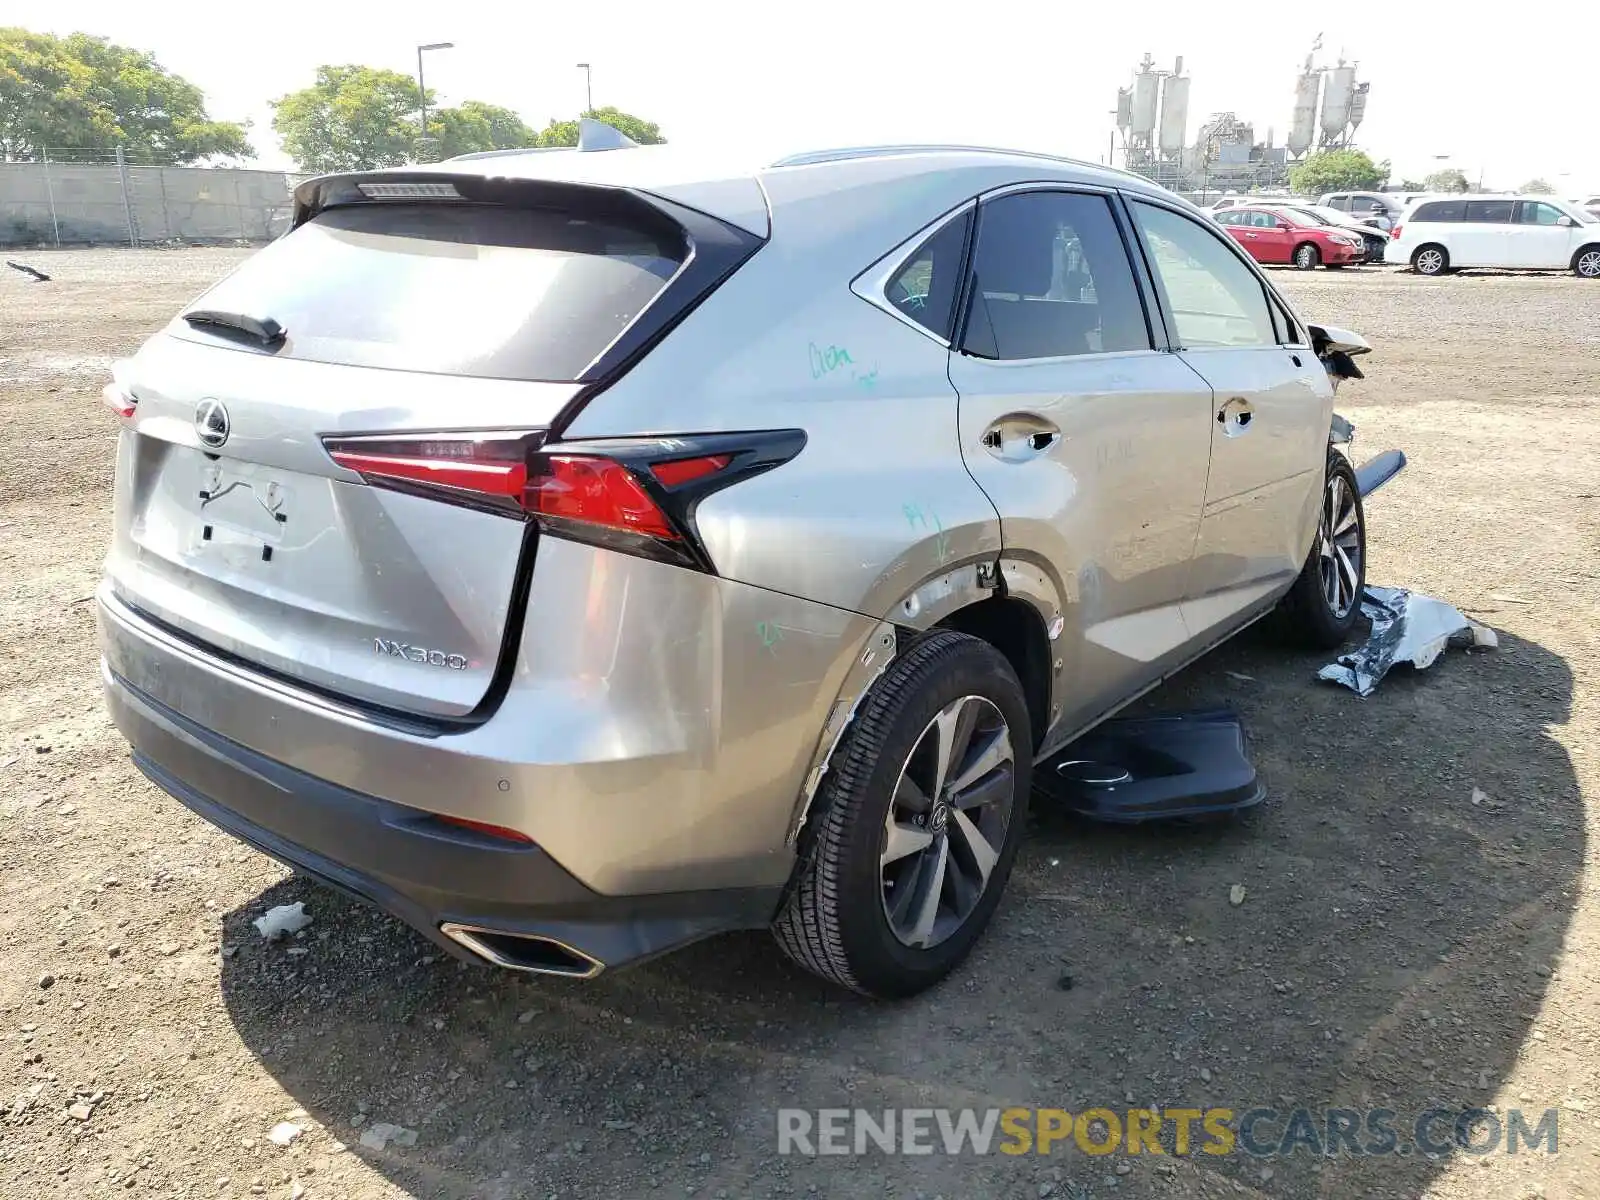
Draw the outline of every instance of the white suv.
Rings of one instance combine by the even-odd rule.
[[[1549,197],[1467,195],[1423,200],[1412,207],[1392,231],[1385,253],[1386,263],[1411,265],[1420,275],[1438,275],[1462,267],[1571,270],[1586,278],[1600,278],[1600,221],[1572,204]]]

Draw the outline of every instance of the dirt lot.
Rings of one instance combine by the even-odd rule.
[[[858,1003],[798,974],[762,935],[731,937],[586,985],[524,979],[459,966],[394,922],[319,890],[194,818],[140,777],[101,709],[91,598],[107,533],[115,421],[95,399],[106,367],[239,256],[239,251],[33,253],[52,284],[0,270],[0,890],[0,1196],[32,1199],[112,1194],[305,1197],[839,1196],[843,1197],[1600,1196],[1600,746],[1600,287],[1568,277],[1477,276],[1427,281],[1376,269],[1279,277],[1306,312],[1368,332],[1379,349],[1341,407],[1358,423],[1357,456],[1399,444],[1413,466],[1372,503],[1373,579],[1446,597],[1499,629],[1502,648],[1391,677],[1370,700],[1312,680],[1317,661],[1248,634],[1149,699],[1152,707],[1228,702],[1246,714],[1271,799],[1250,821],[1211,827],[1110,833],[1038,812],[997,923],[968,966],[931,996],[895,1007]],[[1400,1128],[1428,1106],[1560,1109],[1559,1153],[1314,1158],[1089,1156],[1070,1148],[1043,1156],[803,1158],[775,1154],[776,1108],[1133,1105],[1393,1108]],[[303,899],[315,920],[298,943],[266,947],[248,924],[269,905]],[[413,1129],[416,1143],[371,1150],[358,1139],[376,1121]],[[305,1130],[285,1149],[266,1136],[284,1119]]]

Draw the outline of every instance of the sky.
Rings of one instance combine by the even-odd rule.
[[[1492,29],[1471,8],[1410,3],[1268,5],[1246,15],[1245,5],[1160,1],[1087,5],[995,0],[963,5],[811,0],[798,4],[639,0],[495,7],[392,0],[381,5],[248,6],[113,0],[7,0],[4,23],[61,34],[82,30],[154,52],[163,65],[204,89],[213,117],[250,121],[261,166],[289,167],[271,129],[270,99],[311,84],[319,64],[354,62],[415,74],[417,44],[449,40],[456,47],[427,55],[427,83],[444,104],[476,99],[513,108],[532,126],[574,115],[585,105],[583,61],[592,64],[593,99],[657,122],[670,142],[743,145],[762,155],[853,145],[911,142],[977,143],[1105,160],[1117,93],[1147,51],[1165,68],[1180,54],[1192,79],[1188,142],[1211,112],[1232,111],[1283,143],[1296,74],[1320,32],[1319,64],[1343,54],[1372,86],[1357,145],[1393,163],[1395,181],[1451,166],[1502,189],[1541,175],[1563,195],[1600,191],[1600,114],[1592,84],[1562,49],[1592,46],[1600,30],[1600,4],[1503,8]]]

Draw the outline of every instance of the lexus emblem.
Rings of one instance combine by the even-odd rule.
[[[231,428],[229,414],[222,402],[214,398],[208,398],[201,401],[196,409],[193,422],[196,433],[201,443],[212,448],[220,447],[227,442]]]

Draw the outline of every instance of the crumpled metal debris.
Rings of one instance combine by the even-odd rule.
[[[1495,631],[1474,621],[1442,601],[1402,589],[1367,586],[1363,592],[1362,611],[1372,624],[1367,642],[1319,670],[1318,678],[1347,686],[1363,697],[1370,695],[1393,665],[1404,662],[1420,670],[1430,666],[1449,644],[1484,647],[1497,647]]]

